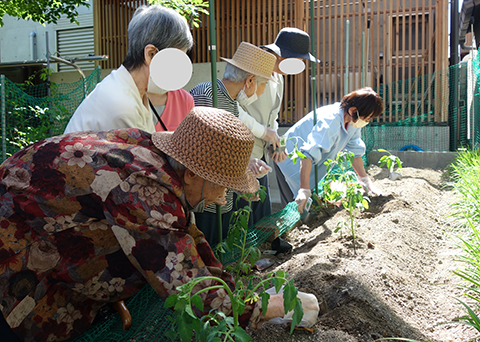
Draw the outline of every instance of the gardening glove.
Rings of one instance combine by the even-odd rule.
[[[316,323],[318,316],[320,310],[318,301],[315,295],[307,293],[302,292],[298,291],[297,297],[301,300],[303,312],[304,314],[301,322],[296,326],[310,328]],[[285,315],[283,319],[286,321],[291,321],[294,311],[292,310]]]
[[[280,147],[280,139],[275,129],[267,128],[266,129],[264,136],[263,135],[262,139],[269,142],[273,145],[273,149],[275,150],[279,145]]]
[[[309,189],[305,189],[301,188],[299,190],[296,198],[295,201],[297,205],[297,209],[300,214],[302,214],[306,205],[307,201],[311,196],[311,190]]]
[[[318,316],[320,310],[318,300],[315,295],[298,291],[297,296],[302,303],[302,307],[304,315],[301,322],[296,326],[310,328],[316,323]],[[294,311],[292,310],[282,317],[276,317],[268,321],[268,323],[277,324],[283,324],[291,322]],[[271,295],[276,294],[275,288],[273,287],[266,290],[265,292]],[[282,287],[279,293],[283,293],[283,289]]]
[[[359,177],[359,181],[362,186],[367,193],[371,193],[379,196],[383,195],[382,191],[374,185],[370,178],[367,176],[363,177]]]
[[[257,178],[261,178],[265,176],[267,174],[272,171],[271,167],[269,166],[263,161],[257,158],[250,158],[248,165],[248,167],[256,177]]]

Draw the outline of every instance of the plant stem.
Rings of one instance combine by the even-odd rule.
[[[222,288],[226,291],[230,298],[232,305],[232,312],[234,320],[234,327],[236,328],[238,325],[238,311],[235,304],[234,297],[233,293],[225,282],[221,279],[217,277],[212,276],[208,276],[204,277],[196,278],[193,282],[191,289],[189,293],[190,298],[192,296],[192,292],[191,292],[196,284],[205,280],[214,280],[220,282],[223,286],[218,285],[212,286],[200,290],[195,294],[200,294],[204,292],[206,292],[213,289],[218,289]]]
[[[355,234],[354,221],[354,210],[349,210],[350,218],[350,224],[352,236],[352,241],[354,249],[354,253],[356,256],[356,249],[355,240],[356,238]]]

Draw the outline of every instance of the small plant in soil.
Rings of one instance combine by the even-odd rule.
[[[396,156],[392,154],[388,151],[384,149],[378,149],[377,151],[385,153],[387,153],[388,154],[384,155],[379,159],[380,167],[383,167],[385,164],[388,169],[390,173],[390,179],[394,180],[402,176],[398,173],[394,171],[396,165],[397,166],[397,170],[401,170],[402,168],[402,161]]]
[[[169,296],[165,303],[165,307],[174,307],[174,320],[178,327],[175,331],[170,331],[167,336],[175,341],[179,339],[183,342],[190,342],[194,333],[197,341],[248,341],[252,339],[239,324],[239,316],[243,314],[246,304],[262,300],[262,312],[266,313],[270,296],[266,291],[266,287],[275,286],[277,293],[283,288],[283,293],[285,314],[294,310],[290,333],[303,318],[303,311],[301,301],[297,297],[298,290],[293,284],[293,280],[287,280],[288,274],[283,271],[271,272],[263,279],[252,274],[252,269],[260,256],[260,251],[257,247],[247,246],[247,238],[248,220],[251,210],[251,204],[249,206],[234,212],[227,239],[220,243],[217,249],[221,252],[231,252],[235,249],[240,249],[240,257],[237,262],[225,268],[233,276],[235,288],[231,288],[223,279],[212,275],[196,278],[177,288],[180,293]],[[230,299],[232,311],[231,316],[227,316],[221,310],[213,309],[202,317],[198,317],[195,311],[203,312],[204,308],[202,299],[200,295],[209,291],[222,289]],[[198,290],[198,285],[203,282],[211,282],[210,286]],[[253,197],[246,198],[250,204]]]
[[[321,184],[323,188],[322,203],[326,206],[330,206],[334,205],[338,206],[342,205],[349,212],[349,218],[348,222],[338,222],[335,232],[341,231],[343,227],[347,228],[351,233],[355,255],[356,253],[356,232],[355,230],[358,225],[355,219],[358,212],[369,208],[369,198],[363,195],[363,188],[359,182],[355,173],[349,169],[348,165],[353,163],[355,157],[353,153],[344,151],[338,154],[335,160],[328,159],[325,163],[327,166],[327,172]]]

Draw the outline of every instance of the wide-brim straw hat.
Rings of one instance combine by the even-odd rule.
[[[254,45],[247,42],[241,42],[234,55],[231,59],[220,57],[223,60],[248,73],[266,78],[276,82],[272,75],[276,61],[276,57],[272,54]]]
[[[247,166],[254,146],[254,137],[250,130],[234,115],[224,110],[208,107],[194,107],[177,128],[174,132],[153,132],[152,137],[152,142],[159,149],[204,179],[216,184],[244,193],[255,193],[260,188],[257,179]]]
[[[310,36],[305,32],[297,28],[291,27],[286,27],[281,30],[278,34],[274,43],[262,47],[266,48],[274,52],[278,55],[284,58],[298,58],[307,59],[313,62],[321,63],[321,62],[310,53]]]

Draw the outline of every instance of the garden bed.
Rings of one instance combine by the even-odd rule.
[[[375,184],[385,192],[385,196],[371,197],[370,209],[358,215],[357,242],[357,255],[354,255],[349,231],[343,230],[343,236],[334,232],[338,222],[348,219],[346,210],[331,210],[326,214],[318,215],[312,223],[294,228],[282,237],[294,246],[292,253],[277,256],[265,255],[261,258],[273,258],[277,263],[262,273],[282,269],[289,273],[300,291],[314,293],[321,303],[321,313],[312,333],[305,331],[295,331],[291,336],[285,326],[267,324],[259,331],[248,330],[254,341],[320,341],[325,342],[372,341],[385,337],[398,337],[434,341],[468,341],[477,335],[475,329],[459,324],[443,324],[454,320],[466,312],[454,298],[466,299],[458,285],[462,281],[452,273],[461,265],[453,260],[462,251],[456,247],[449,221],[445,216],[449,209],[448,203],[453,199],[453,191],[443,187],[443,172],[429,169],[404,168],[400,172],[403,176],[400,180],[390,181],[386,170],[375,167],[368,171]],[[271,249],[266,243],[263,249]]]

